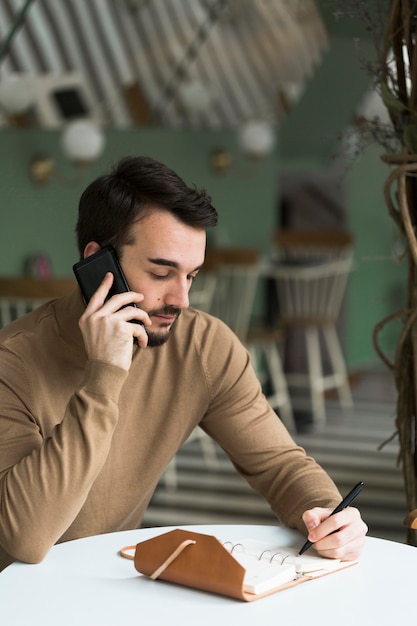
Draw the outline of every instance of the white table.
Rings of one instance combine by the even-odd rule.
[[[415,595],[417,580],[417,548],[376,538],[367,538],[365,549],[359,564],[342,571],[300,585],[268,597],[247,603],[160,581],[152,581],[137,574],[132,561],[121,558],[117,553],[123,546],[136,543],[172,529],[167,527],[116,533],[78,540],[55,546],[40,565],[14,563],[0,574],[0,623],[6,626],[93,626],[174,625],[223,626],[268,625],[315,626],[328,624],[338,626],[392,625],[406,621],[413,623],[417,618]],[[300,545],[304,542],[299,533],[271,526],[202,525],[183,528],[214,535],[223,540],[251,538],[288,545]]]

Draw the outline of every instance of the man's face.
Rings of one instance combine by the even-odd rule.
[[[178,221],[169,212],[155,209],[151,211],[146,217],[132,226],[130,233],[133,243],[123,246],[120,252],[120,262],[127,281],[131,290],[145,295],[139,307],[147,312],[153,325],[147,329],[149,346],[161,345],[168,339],[172,326],[182,310],[189,306],[188,295],[193,279],[197,274],[204,261],[206,240],[205,230],[193,228]]]

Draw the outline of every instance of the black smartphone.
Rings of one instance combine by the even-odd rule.
[[[97,252],[82,260],[73,265],[73,271],[81,290],[84,299],[87,304],[102,282],[107,272],[111,272],[114,277],[114,281],[106,299],[106,301],[115,294],[130,291],[115,251],[112,247],[108,246],[101,249]],[[138,320],[132,320],[132,322],[144,324]],[[133,303],[125,306],[137,306]]]

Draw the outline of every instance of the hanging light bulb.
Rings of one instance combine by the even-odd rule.
[[[239,140],[241,148],[247,156],[255,158],[261,158],[270,154],[275,144],[275,134],[271,124],[263,120],[252,120],[245,123],[241,128],[239,132]]]
[[[212,97],[210,92],[206,86],[201,82],[197,80],[190,80],[181,85],[178,91],[178,98],[185,110],[191,113],[207,113],[212,103]]]
[[[61,137],[62,148],[64,153],[75,165],[80,166],[78,174],[83,176],[87,166],[100,156],[104,146],[104,136],[100,127],[92,121],[87,119],[83,119],[69,123],[64,130]],[[32,158],[30,166],[30,172],[32,180],[38,184],[44,184],[49,182],[54,178],[59,181],[68,184],[78,183],[80,180],[79,176],[74,179],[68,179],[61,173],[57,169],[54,160],[48,154],[37,154]]]
[[[34,91],[32,81],[29,77],[21,74],[10,74],[12,75],[4,76],[0,81],[0,104],[7,114],[14,115],[19,115],[26,112],[34,103]]]
[[[92,121],[87,119],[83,119],[69,123],[64,130],[62,136],[62,149],[68,158],[78,164],[89,164],[100,156],[104,146],[104,135],[100,127]]]
[[[0,79],[0,110],[10,126],[23,127],[29,127],[32,123],[32,119],[30,114],[35,102],[33,78],[23,74],[12,74],[4,76]]]

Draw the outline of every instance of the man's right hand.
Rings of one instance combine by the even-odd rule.
[[[148,337],[143,325],[129,322],[136,319],[149,327],[152,323],[145,310],[127,305],[140,303],[144,298],[143,294],[132,292],[127,292],[115,295],[105,302],[108,293],[113,283],[113,274],[107,273],[100,286],[90,300],[85,311],[79,320],[79,324],[88,356],[91,359],[107,361],[124,369],[129,370],[131,363],[133,351],[133,341],[136,337],[139,347],[146,348],[148,341]]]

